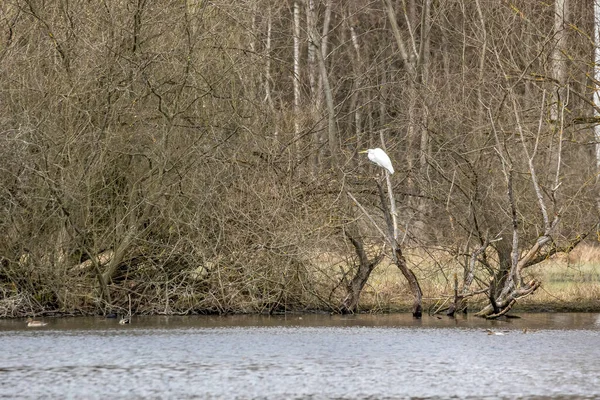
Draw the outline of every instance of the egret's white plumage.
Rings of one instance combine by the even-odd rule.
[[[394,169],[392,165],[391,161],[389,157],[385,152],[385,151],[380,148],[376,148],[374,149],[369,149],[365,151],[361,151],[361,153],[367,153],[370,161],[387,170],[390,174],[394,174]]]

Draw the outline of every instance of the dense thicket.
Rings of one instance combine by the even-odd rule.
[[[349,235],[377,252],[385,242],[348,196],[349,191],[381,222],[374,176],[380,172],[356,151],[384,144],[398,171],[392,176],[403,245],[431,258],[417,273],[422,281],[438,269],[464,272],[464,293],[485,289],[491,276],[498,289],[515,271],[518,260],[537,261],[571,246],[594,227],[598,217],[594,131],[594,25],[592,1],[574,0],[551,3],[541,1],[451,0],[158,1],[154,0],[4,0],[0,5],[0,294],[3,316],[45,311],[88,312],[128,308],[130,298],[136,312],[259,312],[316,308],[336,310],[344,298],[348,282],[358,263]]]

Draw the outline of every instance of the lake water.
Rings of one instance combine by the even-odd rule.
[[[472,317],[452,319],[425,316],[422,320],[413,320],[410,315],[357,316],[297,315],[282,317],[134,317],[131,325],[119,325],[115,319],[91,318],[46,319],[47,327],[26,329],[24,320],[0,320],[0,398],[121,399],[409,399],[480,399],[551,398],[561,399],[600,398],[600,314],[523,314],[522,318],[503,321],[487,321]],[[487,335],[486,328],[504,335]]]

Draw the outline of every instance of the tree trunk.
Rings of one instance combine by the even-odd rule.
[[[511,258],[512,248],[511,244],[505,240],[501,240],[494,246],[498,259],[498,267],[497,271],[493,274],[493,279],[496,288],[503,288],[506,281],[510,273],[512,264]],[[493,294],[496,298],[500,293],[496,291]]]
[[[552,75],[557,85],[556,92],[556,98],[550,108],[550,119],[556,123],[559,119],[559,111],[564,100],[564,90],[566,71],[566,65],[565,60],[567,56],[565,54],[567,44],[566,27],[566,22],[568,14],[568,0],[555,0],[555,4],[554,33],[556,40],[555,46],[552,55]]]
[[[397,234],[397,227],[395,224],[395,219],[386,202],[385,195],[381,184],[377,181],[377,185],[382,208],[385,218],[388,230],[388,240],[392,248],[393,261],[400,270],[404,277],[406,279],[414,299],[412,309],[413,317],[418,318],[422,318],[422,292],[416,276],[408,266],[404,257],[400,246],[397,239],[394,235]],[[393,205],[395,201],[392,191],[389,194],[390,200],[390,204]],[[390,177],[386,170],[386,176]]]
[[[331,160],[331,164],[335,166],[338,149],[337,128],[336,123],[334,102],[332,88],[331,88],[325,61],[325,57],[322,51],[317,51],[317,56],[320,74],[322,79],[328,115],[328,141]]]
[[[418,318],[422,318],[422,291],[419,284],[418,280],[416,276],[410,268],[408,268],[406,261],[401,250],[400,246],[396,246],[394,250],[394,261],[400,270],[407,281],[409,285],[411,291],[414,298],[412,306],[412,311],[413,317]]]
[[[600,84],[597,83],[600,82],[600,1],[594,1],[594,31],[595,45],[594,49],[595,53],[594,80],[596,83],[596,89],[593,94],[594,108],[594,116],[600,120]],[[600,186],[600,124],[595,124],[593,129],[594,131],[595,145],[596,177],[597,196],[596,203],[598,213],[600,213],[600,190],[598,189]]]
[[[431,154],[431,150],[428,126],[428,104],[429,64],[431,19],[430,12],[431,0],[424,0],[423,5],[421,19],[420,42],[417,76],[418,88],[420,93],[419,100],[420,107],[416,108],[417,122],[420,136],[419,153],[419,166],[420,180],[425,180],[428,175],[427,171]],[[425,200],[424,191],[421,187],[419,191],[420,196],[417,200],[417,208],[418,214],[415,222],[417,225],[417,235],[422,237],[431,232],[425,220],[430,208],[428,204]]]
[[[307,72],[309,85],[310,105],[310,123],[313,127],[311,152],[309,160],[310,164],[310,170],[314,177],[317,175],[319,162],[320,132],[319,128],[321,116],[320,98],[322,94],[320,92],[317,85],[316,53],[318,49],[315,43],[311,40],[312,34],[309,34],[307,57]],[[316,32],[317,15],[314,0],[308,0],[306,3],[306,26],[307,32]]]
[[[383,258],[383,252],[376,256],[373,260],[369,260],[365,251],[363,242],[360,237],[356,237],[346,231],[345,234],[352,244],[354,246],[359,262],[358,268],[353,278],[347,287],[347,295],[342,304],[341,310],[342,314],[353,313],[357,311],[360,295],[369,278],[370,274]]]
[[[372,217],[350,192],[347,192],[348,196],[355,202],[360,209],[375,227],[384,239],[392,248],[392,259],[407,281],[412,294],[414,298],[412,308],[413,317],[418,318],[422,318],[422,292],[416,276],[408,266],[402,252],[401,247],[394,235],[394,221],[386,200],[386,196],[380,182],[376,181],[382,210],[386,224],[387,232],[378,225]],[[362,282],[361,278],[357,277],[357,282]],[[392,202],[394,201],[392,193],[390,196]]]
[[[483,94],[484,80],[485,66],[487,51],[487,30],[483,13],[480,3],[480,0],[475,0],[481,33],[481,49],[479,59],[477,87],[477,116],[479,124],[483,123],[486,117]]]
[[[295,157],[297,159],[299,155],[299,142],[298,144],[300,133],[300,84],[300,9],[299,0],[295,0],[293,6],[293,83],[293,99],[294,121],[294,140],[296,152]]]

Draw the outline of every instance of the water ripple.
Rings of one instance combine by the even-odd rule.
[[[438,328],[374,326],[190,326],[171,328],[149,328],[17,331],[0,331],[0,398],[63,398],[72,399],[139,398],[266,399],[431,399],[600,398],[599,329],[542,329],[531,334],[523,334],[519,329],[509,329],[504,336],[487,335],[482,328]]]

